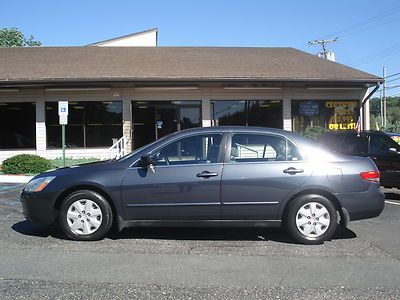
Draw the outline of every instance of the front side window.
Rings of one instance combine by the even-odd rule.
[[[397,152],[400,152],[400,146],[394,141],[389,137],[388,137],[381,135],[372,135],[370,139],[370,143],[371,151],[372,154],[386,154],[390,153],[390,148],[396,149]]]
[[[219,134],[211,134],[207,135],[199,135],[187,137],[181,139],[171,143],[154,152],[153,154],[156,160],[156,165],[180,165],[195,164],[216,163],[218,162],[219,150],[222,136]]]
[[[289,141],[282,137],[268,135],[246,134],[235,134],[232,139],[230,160],[237,162],[246,162],[269,161],[295,161],[303,159],[297,148]]]

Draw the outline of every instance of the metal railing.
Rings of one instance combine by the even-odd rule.
[[[125,136],[123,136],[118,140],[108,149],[104,152],[101,158],[101,160],[115,159],[119,159],[120,158],[126,154],[126,150],[127,140]]]

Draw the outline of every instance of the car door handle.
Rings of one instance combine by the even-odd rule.
[[[197,174],[196,176],[202,178],[207,178],[214,177],[218,176],[218,173],[216,172],[202,171],[202,172]]]
[[[293,167],[290,167],[288,168],[284,170],[283,169],[283,173],[287,174],[294,175],[298,173],[302,173],[305,171],[302,169],[297,169]]]

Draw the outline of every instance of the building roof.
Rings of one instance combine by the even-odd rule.
[[[381,81],[379,77],[336,63],[332,62],[293,48],[260,48],[208,47],[29,47],[25,48],[0,48],[0,85],[23,84],[73,83],[84,82],[151,82],[160,81],[167,82],[214,81],[218,82],[225,81],[289,82],[312,82],[356,84],[367,84],[371,85]]]

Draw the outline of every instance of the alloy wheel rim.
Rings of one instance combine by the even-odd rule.
[[[88,235],[93,233],[98,230],[102,223],[102,213],[100,208],[94,201],[87,199],[80,199],[71,204],[67,212],[67,223],[70,228],[75,234],[82,235]]]
[[[330,223],[330,215],[326,207],[319,203],[315,202],[309,202],[301,207],[298,211],[296,215],[296,225],[298,230],[305,236],[309,238],[315,238],[319,237],[324,234],[329,227]]]

